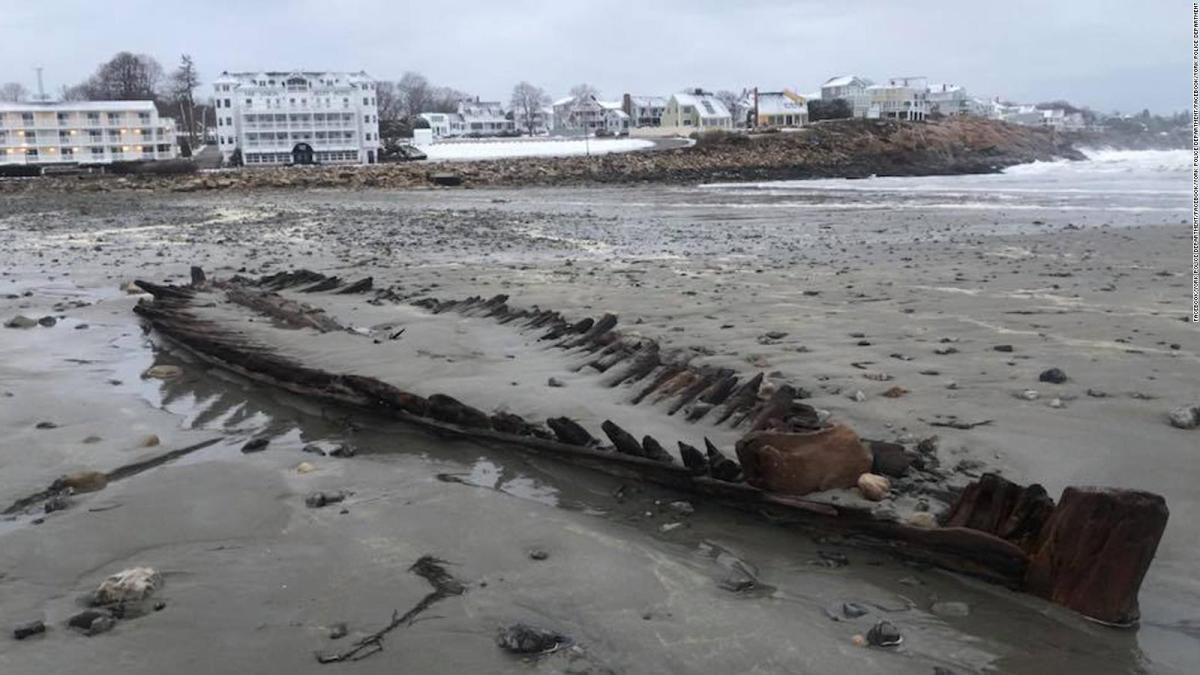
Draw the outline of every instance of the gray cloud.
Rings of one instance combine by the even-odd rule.
[[[1188,109],[1190,4],[1175,1],[1011,0],[1005,3],[859,0],[788,2],[770,0],[612,1],[597,3],[519,0],[461,0],[451,3],[380,0],[216,0],[183,2],[174,0],[53,0],[49,2],[10,2],[0,13],[0,81],[18,80],[34,88],[34,66],[44,66],[49,90],[82,80],[102,61],[121,49],[152,54],[169,70],[184,52],[192,54],[206,79],[226,70],[307,68],[366,70],[377,78],[396,78],[406,70],[420,71],[436,83],[503,100],[517,80],[528,79],[558,95],[577,82],[592,82],[613,99],[624,92],[663,93],[697,85],[709,88],[790,87],[807,93],[831,75],[854,72],[878,79],[894,75],[926,75],[932,80],[965,84],[972,93],[1030,101],[1065,98],[1100,109],[1175,111]]]

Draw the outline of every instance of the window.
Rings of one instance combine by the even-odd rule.
[[[253,102],[251,98],[247,98],[246,97],[245,102],[246,107],[252,107]]]
[[[223,126],[223,118],[218,117],[217,120],[218,127],[219,126]]]
[[[102,139],[102,131],[98,129],[88,129],[89,137],[90,142],[100,142]]]
[[[98,156],[102,156],[104,152],[104,148],[100,146],[95,146],[90,148],[92,156],[94,157]]]
[[[59,133],[59,139],[60,143],[63,142],[69,142],[70,138],[70,131],[60,130]]]
[[[60,125],[66,125],[68,122],[70,117],[69,113],[59,112],[57,115],[57,120]]]
[[[138,112],[139,121],[142,123],[149,123],[151,118],[150,113],[146,112]]]
[[[98,124],[100,120],[100,116],[98,112],[87,112],[87,121],[92,124]]]
[[[363,118],[364,123],[369,123],[370,121],[370,116],[368,115],[364,115]]]
[[[221,99],[216,99],[214,100],[215,106],[215,108],[221,108]]]
[[[120,131],[116,129],[108,129],[108,135],[111,140],[116,140],[120,138]]]
[[[226,117],[226,126],[232,126],[233,124],[232,117]]]
[[[61,153],[62,157],[67,158],[73,158],[74,154],[74,149],[69,147],[65,147],[61,149]]]
[[[110,124],[115,123],[119,123],[121,119],[121,113],[109,112],[107,115],[107,119]]]
[[[27,157],[38,157],[38,150],[35,148],[27,148],[25,152]]]
[[[110,154],[114,156],[120,155],[122,151],[120,147],[116,146],[109,147]]]
[[[223,107],[227,108],[231,107],[231,100],[227,98],[225,100],[224,98],[224,103]]]
[[[29,112],[23,112],[22,115],[22,120],[23,124],[27,126],[32,125],[34,121],[34,117],[33,113]]]
[[[365,106],[369,104],[369,99],[368,97],[364,97],[363,100],[363,105]]]

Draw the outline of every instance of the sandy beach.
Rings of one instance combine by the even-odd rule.
[[[54,326],[0,330],[0,501],[7,505],[72,470],[105,470],[210,439],[221,440],[194,454],[78,497],[68,510],[0,519],[0,614],[9,625],[43,618],[49,632],[33,641],[0,641],[0,672],[318,672],[787,672],[1189,672],[1200,659],[1200,532],[1194,462],[1197,433],[1168,425],[1167,411],[1200,400],[1200,337],[1190,321],[1187,206],[1172,152],[1020,167],[1001,175],[665,187],[65,194],[12,193],[0,217],[0,318],[55,316]],[[625,328],[674,348],[699,350],[701,363],[775,373],[812,391],[811,403],[871,438],[911,443],[936,435],[940,463],[964,482],[989,469],[1058,494],[1067,485],[1113,485],[1165,495],[1171,519],[1141,593],[1142,624],[1136,631],[1109,630],[1032,597],[794,532],[712,505],[672,506],[681,496],[498,449],[362,420],[211,370],[146,333],[131,310],[139,296],[120,289],[127,280],[184,283],[193,264],[215,277],[258,276],[301,267],[440,298],[509,294],[511,305],[552,307],[572,319],[618,313]],[[604,397],[596,378],[569,376],[559,394],[544,383],[556,365],[544,360],[498,384],[470,380],[473,360],[537,351],[536,338],[511,332],[480,339],[482,329],[464,319],[442,345],[344,355],[354,363],[477,395],[480,406],[582,405]],[[105,575],[133,565],[152,565],[165,575],[163,611],[118,624],[113,633],[86,639],[63,624]],[[426,553],[442,558],[468,589],[387,636],[383,652],[355,664],[319,665],[312,655],[374,631],[430,590],[408,567]],[[575,646],[525,662],[496,649],[495,630],[518,620],[569,634]],[[335,317],[354,327],[419,321],[403,308],[341,305]],[[896,651],[856,647],[851,639],[882,617],[898,625],[906,640]],[[354,493],[340,506],[305,509],[306,493],[344,489]],[[750,569],[760,584],[752,594],[722,588],[731,571]],[[828,609],[853,600],[871,609],[863,618],[832,621]],[[300,451],[306,445],[356,447],[355,457],[329,457]],[[153,364],[180,365],[182,377],[163,381],[141,376]],[[271,436],[268,450],[247,456],[238,450],[249,437]],[[949,417],[988,424],[965,430],[930,426]],[[1038,381],[1049,367],[1066,371],[1064,384]],[[820,565],[830,551],[847,555],[846,567]],[[331,641],[328,628],[343,621],[351,636]],[[946,602],[966,603],[966,616],[940,611]],[[898,399],[881,396],[892,385],[908,390]]]

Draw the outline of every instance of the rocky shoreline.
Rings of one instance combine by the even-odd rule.
[[[1015,164],[1085,157],[1067,137],[1049,130],[974,118],[959,118],[927,123],[915,123],[884,120],[849,120],[818,123],[798,133],[749,135],[714,133],[687,148],[586,157],[528,158],[463,162],[397,164],[350,167],[259,168],[189,175],[105,177],[64,177],[0,182],[0,193],[33,190],[74,191],[153,190],[184,192],[233,189],[358,188],[416,188],[442,184],[484,187],[639,184],[691,184],[704,182],[745,181],[994,173]]]

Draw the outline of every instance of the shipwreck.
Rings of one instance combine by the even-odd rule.
[[[506,296],[437,299],[423,289],[376,288],[371,277],[351,281],[302,269],[256,278],[210,279],[197,267],[188,286],[135,282],[151,296],[134,309],[158,335],[204,362],[297,395],[448,434],[549,457],[625,478],[649,482],[764,516],[787,527],[841,533],[851,544],[874,548],[1033,594],[1110,626],[1132,626],[1139,620],[1138,592],[1167,523],[1168,509],[1161,495],[1116,488],[1068,487],[1056,501],[1039,485],[1021,486],[991,472],[962,487],[947,486],[931,464],[902,444],[866,439],[807,403],[804,388],[768,375],[703,364],[694,352],[664,349],[657,341],[620,329],[615,314],[572,320],[551,309],[511,307]],[[865,473],[910,485],[936,507],[906,516],[881,512],[856,489]],[[520,376],[542,378],[556,372],[594,379],[594,386],[507,394],[496,382]],[[494,355],[479,349],[470,360],[442,352],[468,322],[470,330],[499,344]],[[371,326],[351,327],[337,317],[351,314]],[[440,370],[453,371],[454,377],[438,379]]]

